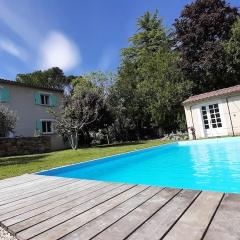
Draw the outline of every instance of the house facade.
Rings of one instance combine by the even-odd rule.
[[[63,91],[58,89],[43,87],[31,86],[13,81],[5,80],[0,79],[0,103],[8,107],[8,108],[16,113],[17,119],[16,126],[12,135],[16,137],[19,136],[27,137],[31,137],[41,135],[51,136],[51,149],[56,150],[65,148],[65,146],[62,137],[56,134],[54,127],[54,121],[52,115],[48,111],[50,107],[57,112],[63,100]]]
[[[223,136],[228,136],[240,135],[240,85],[222,89],[198,95],[192,96],[183,102],[187,123],[189,135],[190,138],[193,139],[195,134],[197,139],[202,138],[214,137]]]

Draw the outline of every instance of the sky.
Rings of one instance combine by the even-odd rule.
[[[66,75],[74,74],[77,75],[82,75],[92,71],[116,71],[120,60],[120,50],[128,45],[128,38],[134,34],[137,30],[136,23],[136,19],[141,16],[147,11],[153,12],[157,9],[166,26],[170,28],[174,20],[180,15],[182,8],[187,4],[192,0],[83,0],[0,0],[0,78],[14,80],[17,73],[28,73],[37,70],[45,70],[49,68],[57,66],[63,69]],[[240,0],[229,0],[232,6],[240,6]]]

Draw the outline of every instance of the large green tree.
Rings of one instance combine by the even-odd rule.
[[[64,74],[63,70],[57,67],[54,67],[44,71],[38,70],[40,71],[35,71],[31,73],[21,74],[17,74],[16,79],[17,82],[19,82],[32,85],[38,85],[42,86],[53,87],[62,89],[70,83],[70,82],[74,77],[75,76],[70,76],[66,77]]]
[[[115,86],[115,94],[117,94],[122,107],[122,113],[126,118],[130,128],[134,128],[137,136],[142,137],[146,129],[159,128],[166,130],[174,130],[179,128],[179,122],[177,123],[176,115],[182,115],[182,111],[180,104],[186,94],[185,84],[181,72],[177,69],[178,53],[172,49],[172,33],[163,27],[162,21],[158,16],[157,11],[152,15],[148,12],[137,20],[137,24],[138,32],[129,39],[130,46],[122,50],[122,61],[119,70],[118,79]],[[115,108],[119,108],[118,104]]]
[[[180,50],[181,56],[180,66],[186,77],[194,82],[194,87],[193,92],[194,94],[217,89],[233,85],[237,82],[229,75],[226,68],[227,65],[225,52],[222,43],[230,38],[230,33],[231,27],[236,20],[239,14],[237,8],[232,7],[223,0],[197,0],[192,3],[185,6],[180,16],[175,23],[177,43],[176,42],[176,47]]]
[[[223,45],[227,55],[227,65],[228,71],[231,75],[234,80],[239,84],[240,82],[240,18],[238,18],[238,19],[234,24],[232,27],[231,32],[231,36],[229,40],[225,42],[224,43]]]

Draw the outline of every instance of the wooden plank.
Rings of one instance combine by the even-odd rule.
[[[25,176],[19,177],[19,180],[17,180],[17,179],[13,181],[11,177],[10,179],[8,180],[12,182],[10,187],[9,185],[8,187],[9,183],[8,182],[7,186],[3,187],[4,186],[4,184],[1,185],[1,180],[0,183],[0,187],[2,187],[0,190],[0,194],[10,192],[10,193],[16,189],[18,189],[24,186],[25,185],[32,183],[36,181],[43,180],[47,178],[50,179],[56,179],[56,177],[50,176],[45,176],[33,174],[28,174]]]
[[[17,233],[33,226],[40,223],[52,218],[71,209],[75,208],[80,205],[100,196],[101,196],[114,189],[119,187],[121,185],[117,184],[113,184],[113,185],[106,186],[105,188],[95,189],[95,191],[89,190],[89,192],[85,192],[85,196],[79,198],[66,204],[64,204],[60,206],[48,211],[35,216],[23,221],[13,225],[8,228],[12,233]]]
[[[14,208],[9,211],[9,209],[4,209],[4,211],[0,211],[0,221],[3,221],[14,217],[20,215],[24,215],[22,214],[27,213],[36,209],[37,209],[38,212],[46,206],[50,209],[51,204],[52,204],[56,205],[68,200],[69,199],[73,199],[77,194],[82,192],[84,190],[92,187],[98,185],[102,184],[104,183],[81,181],[77,182],[75,182],[70,185],[67,186],[68,188],[61,189],[61,191],[59,191],[52,197],[42,201],[25,206],[23,205],[19,209],[19,205],[15,210]]]
[[[80,190],[82,186],[89,185],[89,187],[92,185],[100,184],[99,182],[89,181],[83,180],[85,181],[77,181],[66,185],[60,186],[57,188],[49,191],[43,194],[40,194],[35,197],[30,197],[32,201],[29,201],[29,198],[21,203],[16,205],[10,206],[6,207],[8,208],[0,209],[0,222],[2,220],[1,215],[2,215],[13,212],[17,215],[18,213],[26,208],[33,208],[45,203],[46,202],[50,202],[55,199],[54,198],[58,197],[62,198],[63,197],[67,195],[65,194],[71,194],[71,192],[75,193],[73,192]]]
[[[45,221],[43,225],[39,227],[40,224],[36,225],[33,227],[17,234],[17,236],[20,240],[23,239],[28,239],[34,237],[33,239],[46,239],[58,239],[73,231],[78,228],[82,225],[88,222],[106,212],[130,198],[146,188],[145,186],[137,186],[133,187],[133,185],[124,185],[106,194],[102,197],[94,199],[83,205],[78,208],[72,209],[72,211],[68,211],[61,215],[59,215],[55,218],[50,219],[50,221]]]
[[[223,199],[215,216],[204,238],[204,240],[210,240],[214,239],[219,240],[239,240],[240,238],[240,195],[234,194],[226,194]]]
[[[161,208],[178,193],[179,193],[180,189],[176,189],[168,188],[161,191],[137,208],[108,228],[92,239],[105,240],[110,240],[114,239],[117,240],[124,239],[127,237],[136,229],[148,219],[156,212]]]
[[[62,190],[66,188],[65,187],[71,188],[71,185],[76,182],[62,182],[60,185],[59,182],[55,188],[45,192],[40,193],[36,195],[22,199],[0,206],[0,211],[2,214],[8,212],[15,210],[24,206],[35,204],[38,202],[39,202],[52,197],[55,196],[56,193],[61,193]]]
[[[217,208],[220,201],[223,195],[222,193],[213,192],[209,192],[205,191],[207,192],[202,192],[196,200],[167,234],[163,240],[177,240],[175,239],[182,240],[200,240],[202,237],[214,213]]]
[[[48,205],[44,204],[42,207],[38,207],[30,211],[29,209],[24,209],[25,213],[9,218],[6,218],[6,220],[2,221],[2,224],[6,226],[10,226],[14,224],[18,223],[42,213],[46,212],[53,209],[55,210],[55,208],[64,205],[62,204],[72,203],[72,201],[77,200],[82,197],[89,193],[94,192],[97,190],[103,190],[104,187],[112,185],[108,183],[101,183],[92,187],[87,185],[88,186],[81,187],[77,193],[75,194],[68,195],[68,192],[65,197],[65,198],[60,199],[56,201],[57,200],[52,201]],[[7,217],[7,215],[3,216]]]
[[[34,179],[38,179],[42,177],[43,176],[31,174],[25,174],[25,175],[14,177],[6,179],[0,181],[0,190],[7,188],[10,188],[23,183],[31,181],[34,181]]]
[[[102,231],[133,210],[142,204],[156,194],[162,190],[162,188],[147,188],[147,189],[141,192],[134,196],[130,199],[109,211],[98,217],[92,221],[86,224],[80,228],[64,237],[62,238],[65,240],[89,239],[90,239],[97,235],[97,234]]]
[[[56,179],[55,181],[49,182],[51,183],[46,182],[44,182],[48,184],[39,185],[41,186],[35,188],[36,190],[34,191],[25,193],[24,191],[20,194],[19,194],[13,198],[8,199],[1,201],[0,202],[0,206],[3,205],[11,203],[13,203],[22,199],[25,199],[32,196],[40,194],[44,192],[48,192],[50,190],[55,189],[61,185],[68,184],[66,183],[76,182],[76,180],[70,179],[66,179],[60,180]]]
[[[167,204],[154,215],[131,235],[126,239],[133,240],[142,240],[146,239],[157,240],[162,239],[162,238],[165,234],[174,224],[189,206],[195,199],[198,195],[200,192],[198,191],[188,190],[184,190],[181,192],[176,196]]]
[[[8,188],[6,191],[0,193],[0,203],[6,200],[14,199],[16,197],[23,194],[25,195],[29,193],[35,192],[37,190],[42,187],[42,188],[45,187],[45,186],[47,182],[47,185],[61,181],[64,181],[57,178],[52,178],[44,177],[31,182],[29,182],[19,185],[16,186],[9,192]]]

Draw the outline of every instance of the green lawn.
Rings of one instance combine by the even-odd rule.
[[[112,155],[130,151],[168,143],[170,141],[151,140],[138,142],[121,144],[113,146],[104,146],[98,147],[84,148],[77,150],[66,150],[48,153],[43,154],[29,155],[0,158],[0,179],[2,179],[27,173],[31,173],[60,166],[62,166],[74,163],[82,162],[93,159]]]

